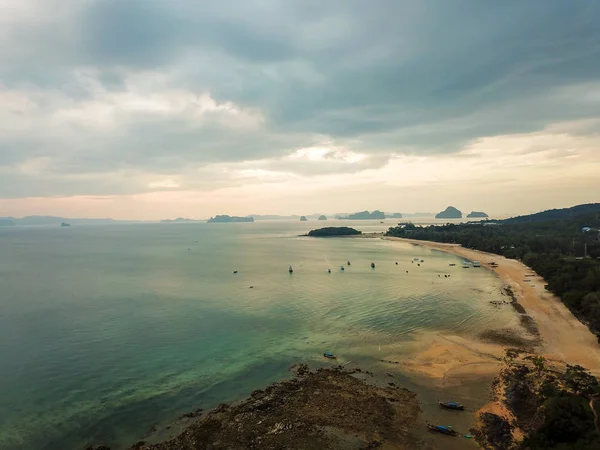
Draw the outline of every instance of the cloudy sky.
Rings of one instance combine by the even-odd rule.
[[[600,0],[509,0],[490,2],[475,0],[296,0],[0,0],[0,216],[33,214],[150,219],[180,216],[202,218],[217,214],[314,213],[380,209],[387,211],[438,211],[450,204],[464,210],[483,210],[496,214],[521,213],[600,200]]]

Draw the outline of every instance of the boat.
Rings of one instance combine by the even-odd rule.
[[[234,270],[233,273],[236,274],[238,273],[238,270]]]
[[[343,265],[341,265],[340,268],[341,271],[344,271],[345,269]]]
[[[63,222],[61,223],[61,227],[69,227],[70,225],[69,223]]]
[[[456,266],[456,264],[454,263],[450,263],[449,266]]]
[[[333,354],[328,352],[324,352],[323,356],[326,358],[331,359],[337,359],[337,356]]]
[[[463,405],[459,402],[446,402],[438,401],[439,406],[443,408],[462,411],[465,409]]]
[[[398,262],[395,262],[395,265],[398,265]]]
[[[422,263],[425,261],[422,259],[419,261]]]
[[[288,271],[290,272],[288,273],[293,273],[293,268],[290,264]]]
[[[435,425],[427,424],[427,426],[429,430],[452,436],[458,436],[458,433],[449,426]]]
[[[351,262],[349,261],[347,261],[347,265],[350,266],[351,264]]]
[[[481,267],[481,262],[479,261],[473,261],[472,265],[474,266],[472,267]]]
[[[331,269],[328,269],[328,273],[331,273]]]
[[[419,261],[420,258],[416,257],[412,259],[415,261]]]
[[[375,268],[375,265],[372,261],[371,266],[371,268]]]
[[[467,261],[462,261],[461,264],[463,268],[469,268],[471,267],[471,263]]]

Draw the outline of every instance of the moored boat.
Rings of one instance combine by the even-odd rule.
[[[375,268],[375,265],[372,261],[371,266],[371,268]]]
[[[458,433],[449,426],[435,425],[427,424],[427,426],[429,430],[452,436],[458,436]]]
[[[446,402],[438,401],[439,406],[443,408],[455,410],[464,410],[464,405],[463,405],[459,402]]]
[[[293,268],[290,264],[288,271],[290,272],[288,273],[293,273]]]

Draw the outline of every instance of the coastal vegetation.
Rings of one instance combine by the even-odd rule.
[[[327,220],[327,217],[324,215],[320,215],[318,218],[318,220]]]
[[[347,236],[359,235],[363,233],[362,232],[353,228],[347,227],[326,227],[324,228],[312,230],[308,233],[308,236],[315,237],[324,237]]]
[[[386,234],[392,236],[439,242],[460,244],[465,247],[492,253],[519,260],[543,277],[547,282],[546,288],[558,296],[570,310],[600,338],[600,204],[582,205],[564,210],[557,210],[495,222],[487,222],[420,227],[410,224],[390,228]]]
[[[600,448],[600,435],[594,423],[595,414],[592,408],[596,397],[600,392],[600,386],[596,378],[582,367],[547,360],[541,356],[509,348],[504,359],[505,365],[494,385],[494,400],[506,414],[500,415],[487,411],[479,414],[479,426],[472,431],[482,448],[494,450],[528,450],[567,449],[590,450]]]
[[[462,212],[456,208],[452,206],[448,206],[445,210],[437,214],[436,214],[435,218],[438,219],[457,219],[462,218]]]

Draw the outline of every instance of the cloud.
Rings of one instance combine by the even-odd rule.
[[[448,164],[481,157],[482,145],[500,161],[519,156],[507,144],[514,136],[544,134],[526,145],[519,139],[519,149],[539,164],[567,164],[595,157],[580,141],[556,142],[566,136],[588,138],[596,133],[591,125],[600,117],[600,32],[597,26],[600,4],[596,1],[508,1],[486,4],[473,0],[423,2],[382,0],[374,4],[353,0],[283,2],[272,0],[228,0],[219,2],[116,0],[0,0],[0,191],[0,197],[143,194],[161,190],[207,192],[255,183],[306,183],[307,179],[341,183],[342,177],[378,174],[394,178],[389,168],[404,160],[445,158]],[[547,131],[573,122],[580,125],[563,134]],[[492,164],[499,180],[504,172],[501,164]]]

